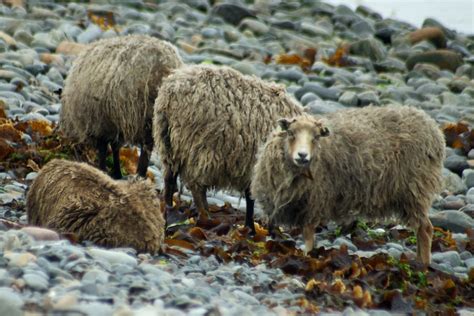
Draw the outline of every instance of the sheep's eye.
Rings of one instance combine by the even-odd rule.
[[[320,136],[321,135],[314,135],[312,140],[313,142],[317,142],[319,140]]]
[[[293,131],[289,130],[287,132],[289,138],[294,138],[295,136]]]

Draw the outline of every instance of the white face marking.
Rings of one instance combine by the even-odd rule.
[[[294,143],[293,148],[292,158],[297,165],[304,165],[311,160],[311,153],[312,141],[313,137],[311,132],[307,130],[301,130],[297,135]]]

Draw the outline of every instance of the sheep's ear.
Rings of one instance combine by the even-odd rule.
[[[321,129],[321,137],[325,137],[330,135],[330,131],[328,127],[324,126]]]
[[[278,122],[279,125],[283,131],[287,131],[289,127],[289,125],[293,122],[285,118],[281,118],[283,119],[279,119]]]

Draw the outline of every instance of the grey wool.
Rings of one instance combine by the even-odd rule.
[[[154,132],[155,145],[165,169],[165,200],[169,206],[172,202],[172,195],[175,189],[176,176],[179,175],[184,183],[192,192],[194,201],[201,214],[203,209],[207,209],[206,190],[210,188],[223,189],[233,189],[246,194],[247,214],[246,224],[253,229],[253,202],[250,198],[249,189],[252,171],[258,149],[275,126],[278,118],[297,115],[303,112],[302,107],[287,94],[283,86],[264,81],[254,76],[247,76],[229,67],[218,67],[210,65],[191,65],[178,68],[162,82],[155,104],[154,117]]]
[[[154,100],[157,96],[157,89],[163,80],[173,69],[184,65],[175,47],[169,43],[146,35],[132,35],[123,37],[117,37],[98,41],[90,45],[75,59],[72,67],[66,79],[62,97],[62,104],[59,125],[65,136],[79,143],[86,143],[96,146],[99,152],[99,167],[105,171],[105,157],[109,143],[114,153],[114,168],[113,175],[116,179],[121,177],[118,152],[123,142],[142,146],[142,154],[139,161],[138,171],[141,176],[145,176],[148,165],[149,155],[153,147],[152,130],[152,120]]]
[[[98,245],[108,247],[131,247],[140,252],[147,252],[154,253],[158,252],[164,237],[165,222],[161,213],[159,200],[156,191],[149,180],[120,181],[114,180],[101,171],[85,163],[74,162],[55,159],[46,164],[41,170],[28,191],[26,205],[29,224],[50,228],[61,233],[75,233],[80,241],[90,241]]]
[[[258,161],[255,166],[251,189],[252,195],[270,218],[271,222],[302,227],[307,251],[313,248],[314,228],[321,222],[334,221],[338,223],[360,219],[384,221],[395,218],[414,229],[417,235],[417,254],[420,261],[426,264],[430,262],[431,250],[432,226],[427,214],[432,202],[442,187],[442,169],[445,152],[445,141],[442,133],[434,120],[421,110],[404,106],[368,107],[360,109],[341,110],[323,117],[300,116],[284,121],[281,129],[275,131],[259,153]],[[302,135],[312,135],[311,145],[295,147]],[[307,147],[311,150],[299,149]]]

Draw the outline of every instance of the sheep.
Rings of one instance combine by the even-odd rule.
[[[132,35],[102,40],[92,44],[75,59],[72,67],[66,79],[62,99],[59,125],[65,136],[80,143],[90,144],[96,147],[98,152],[99,168],[106,171],[106,160],[108,144],[111,145],[113,156],[113,167],[112,176],[118,180],[122,177],[119,158],[120,147],[124,142],[142,146],[137,171],[140,176],[146,177],[149,158],[153,145],[152,132],[152,118],[154,101],[157,96],[157,88],[161,83],[162,79],[170,73],[172,69],[180,67],[183,63],[175,47],[170,43],[144,35]]]
[[[164,79],[155,103],[153,129],[155,145],[164,168],[164,196],[168,210],[171,206],[173,194],[176,189],[176,179],[179,174],[183,182],[191,191],[194,202],[200,217],[206,216],[208,206],[206,198],[206,189],[212,188],[237,190],[245,195],[247,207],[245,225],[255,232],[253,218],[254,204],[249,191],[252,170],[258,149],[275,125],[278,118],[297,115],[303,112],[302,107],[287,95],[283,87],[273,83],[268,83],[256,77],[243,75],[232,68],[207,65],[190,65],[175,70],[171,75]]]
[[[422,111],[414,108],[401,106],[369,107],[338,111],[323,117],[313,117],[305,115],[279,121],[280,129],[275,131],[260,151],[251,185],[252,196],[259,204],[272,223],[302,227],[306,253],[312,250],[314,241],[314,229],[320,222],[333,221],[340,223],[358,218],[385,220],[394,217],[417,230],[417,259],[426,265],[430,262],[433,227],[428,217],[428,211],[434,198],[442,189],[442,169],[445,152],[444,137],[434,120]]]
[[[45,227],[56,230],[61,233],[75,233],[80,241],[87,240],[104,247],[131,247],[140,252],[147,252],[154,253],[158,252],[164,237],[164,231],[165,223],[160,208],[160,201],[153,186],[149,180],[115,181],[103,172],[85,163],[54,159],[46,164],[40,171],[28,191],[26,206],[29,224]]]

